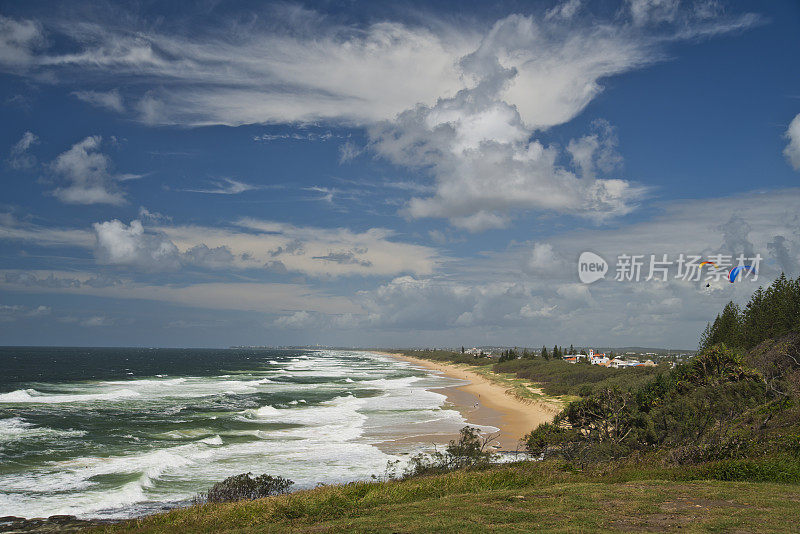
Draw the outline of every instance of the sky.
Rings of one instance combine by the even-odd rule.
[[[744,305],[754,289],[781,274],[800,275],[800,5],[793,1],[733,2],[721,0],[553,0],[538,2],[69,2],[0,2],[0,345],[152,346],[311,345],[410,347],[497,345],[643,346],[692,349],[703,329],[729,299]],[[578,277],[581,253],[596,253],[608,264],[605,277],[587,284]],[[717,260],[696,278],[681,276],[680,257]],[[726,271],[741,262],[759,266],[732,284]],[[644,261],[640,280],[625,270],[626,256]],[[669,262],[663,276],[649,276],[654,259]]]

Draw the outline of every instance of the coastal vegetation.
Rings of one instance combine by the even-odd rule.
[[[197,495],[194,500],[195,504],[230,502],[242,500],[253,500],[270,496],[288,493],[294,482],[281,476],[273,476],[265,474],[253,477],[251,472],[228,477],[224,480],[213,485],[207,492]]]
[[[796,482],[800,455],[800,280],[788,280],[782,275],[768,289],[758,289],[742,312],[731,302],[706,330],[701,339],[701,352],[688,362],[641,381],[598,388],[591,394],[569,404],[552,422],[541,425],[526,437],[528,451],[545,457],[556,456],[584,465],[594,462],[636,456],[663,463],[681,465],[713,460],[766,459],[786,469],[785,478]]]

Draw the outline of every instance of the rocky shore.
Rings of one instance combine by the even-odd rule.
[[[78,532],[88,527],[97,526],[117,522],[114,520],[101,520],[97,519],[87,520],[83,520],[71,515],[54,515],[47,518],[36,518],[28,519],[12,516],[0,517],[0,532],[7,533],[61,533]]]

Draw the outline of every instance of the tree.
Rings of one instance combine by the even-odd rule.
[[[541,352],[541,354],[542,358],[546,359],[546,360],[550,358],[546,346],[543,346]]]
[[[767,289],[759,288],[755,291],[746,306],[740,310],[733,302],[729,302],[723,311],[712,323],[708,324],[700,339],[700,348],[704,349],[719,343],[724,343],[731,348],[750,349],[768,339],[777,339],[790,332],[800,331],[800,277],[793,280],[782,274]]]
[[[571,355],[575,355],[576,353],[573,345],[571,344],[569,348],[569,350],[568,354]]]
[[[463,354],[465,353],[465,349],[463,345],[461,348],[461,353]]]

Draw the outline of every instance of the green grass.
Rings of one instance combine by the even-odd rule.
[[[550,462],[543,463],[525,462],[478,471],[460,471],[438,476],[386,482],[360,483],[326,487],[255,501],[197,506],[98,529],[97,532],[171,533],[176,532],[492,532],[599,532],[603,531],[710,532],[737,531],[781,532],[797,531],[800,514],[800,472],[797,459],[789,459],[792,483],[701,480],[713,473],[713,466],[644,469],[636,466],[597,466],[588,471],[576,471],[564,463]],[[769,461],[780,464],[783,459]]]

